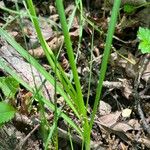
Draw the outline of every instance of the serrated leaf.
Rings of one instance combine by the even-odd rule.
[[[10,120],[14,117],[16,110],[10,105],[6,103],[2,102],[0,102],[0,124],[2,124],[9,121]]]
[[[145,42],[142,42],[140,43],[138,48],[140,49],[143,54],[148,53],[150,53],[150,44],[149,44]]]
[[[9,77],[0,77],[0,88],[1,88],[4,95],[8,98],[14,98],[15,95],[19,87],[19,83],[12,77],[8,76]]]
[[[138,47],[141,51],[143,54],[148,53],[150,53],[150,30],[146,28],[142,28],[140,27],[138,31],[138,34],[137,35],[140,40],[140,42]]]
[[[139,27],[138,34],[138,38],[141,40],[146,40],[150,41],[150,29],[146,28]]]

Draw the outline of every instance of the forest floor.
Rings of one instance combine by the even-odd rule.
[[[118,19],[115,32],[105,80],[103,84],[103,88],[100,103],[91,134],[91,147],[95,150],[105,150],[150,149],[150,60],[150,54],[142,54],[138,48],[139,41],[137,34],[139,27],[150,29],[150,7],[141,5],[138,1],[134,1],[132,5],[136,8],[132,13],[127,13],[124,8],[126,1],[124,0],[120,10],[119,19]],[[80,19],[80,11],[77,9],[69,31],[75,56],[77,59],[77,66],[85,102],[88,96],[89,76],[91,75],[90,85],[89,106],[89,117],[95,99],[97,82],[99,78],[99,72],[104,49],[107,30],[112,8],[111,0],[105,4],[103,0],[83,1],[83,23]],[[32,94],[21,85],[11,102],[18,112],[13,120],[5,124],[0,131],[0,150],[12,150],[16,149],[29,150],[40,150],[44,149],[39,126],[39,111],[38,104],[35,100],[31,105],[30,101]],[[71,76],[71,73],[65,46],[59,18],[54,2],[40,1],[34,2],[39,19],[42,32],[49,46],[55,54],[59,54],[58,59],[61,65],[68,76]],[[0,26],[7,30],[21,46],[25,48],[30,54],[36,58],[39,62],[47,71],[51,70],[44,53],[38,41],[35,30],[29,17],[16,17],[16,14],[2,10],[0,13]],[[19,59],[18,62],[14,62],[16,56],[12,54],[13,48],[8,45],[7,42],[0,39],[0,58],[5,58],[9,63],[29,84],[34,82],[31,71],[28,67],[23,59]],[[63,119],[58,120],[59,149],[66,150],[71,149],[68,134],[69,127]],[[67,21],[71,20],[72,13],[76,6],[74,2],[69,0],[64,2]],[[65,104],[62,98],[58,96],[58,106],[64,105],[64,110],[77,124],[81,124],[76,119],[71,111]],[[5,7],[16,11],[15,1],[8,0],[4,3],[0,0],[0,7]],[[75,134],[72,137],[74,148],[76,150],[81,149],[81,138]],[[48,117],[50,125],[53,121],[53,114],[50,110],[46,110]],[[25,13],[26,11],[23,3],[17,3],[20,12]],[[4,70],[0,68],[1,77],[9,76]],[[0,94],[2,100],[6,99],[4,91],[1,89]],[[52,145],[50,149],[55,149]],[[79,36],[82,32],[82,38]],[[92,63],[92,68],[89,67]]]

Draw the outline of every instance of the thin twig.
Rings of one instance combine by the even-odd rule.
[[[25,144],[28,139],[34,132],[35,131],[39,128],[40,124],[36,125],[30,133],[21,141],[20,142],[16,147],[15,149],[18,150],[22,150],[23,145]]]
[[[135,79],[134,86],[134,95],[133,93],[135,101],[135,102],[139,116],[140,116],[144,130],[149,134],[150,137],[150,127],[146,121],[143,111],[141,107],[140,101],[140,97],[138,92],[138,88],[140,84],[140,80],[143,73],[149,61],[149,59],[150,55],[145,55],[142,62],[141,66],[137,75]]]

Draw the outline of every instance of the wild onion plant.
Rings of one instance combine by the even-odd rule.
[[[112,41],[120,5],[121,0],[115,0],[112,12],[107,35],[104,52],[100,71],[98,85],[97,85],[95,101],[94,102],[94,106],[90,117],[87,116],[87,105],[88,104],[84,103],[81,85],[80,84],[80,79],[78,74],[76,65],[76,61],[74,57],[74,54],[71,41],[69,34],[69,27],[66,20],[64,8],[62,0],[56,0],[56,5],[60,20],[66,48],[66,52],[68,56],[73,76],[73,80],[76,87],[74,87],[57,60],[51,49],[50,49],[43,36],[40,28],[38,18],[36,15],[35,9],[32,0],[27,0],[24,4],[28,13],[28,14],[31,19],[35,29],[37,33],[38,38],[43,49],[47,59],[52,69],[55,73],[55,76],[53,76],[46,71],[38,62],[38,61],[28,54],[28,52],[17,43],[6,31],[1,28],[0,30],[0,34],[4,40],[5,40],[13,47],[14,47],[17,52],[23,57],[43,75],[47,81],[48,81],[55,87],[56,93],[59,93],[63,97],[67,104],[72,110],[75,116],[79,119],[81,123],[81,127],[75,124],[75,122],[70,119],[65,113],[63,113],[61,109],[57,108],[56,101],[53,103],[48,100],[40,93],[36,94],[38,90],[33,89],[19,77],[15,71],[11,67],[7,66],[2,58],[0,58],[0,68],[3,68],[6,72],[10,74],[20,83],[26,88],[34,94],[34,98],[41,103],[46,105],[55,112],[55,119],[54,123],[50,128],[49,133],[45,141],[45,145],[47,148],[48,143],[52,136],[56,133],[57,127],[57,121],[59,117],[62,117],[70,126],[74,128],[81,137],[83,141],[83,146],[86,150],[90,150],[90,136],[95,117],[100,100],[103,82],[104,81],[107,68],[107,63],[109,58]],[[81,14],[80,18],[82,18],[82,0],[76,0],[76,8],[80,9]],[[19,15],[21,13],[15,13]],[[62,87],[63,84],[63,89]]]

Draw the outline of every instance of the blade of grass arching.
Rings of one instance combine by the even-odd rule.
[[[58,149],[58,131],[57,127],[58,123],[58,116],[59,116],[57,112],[57,94],[56,96],[57,92],[57,72],[56,74],[57,70],[57,59],[55,56],[55,63],[54,61],[55,65],[55,72],[54,70],[55,75],[54,76],[55,80],[55,84],[54,89],[55,89],[54,98],[54,104],[55,108],[54,113],[54,117],[55,131],[55,135],[53,137],[55,140],[55,144],[54,142],[55,148],[56,149]]]
[[[28,4],[31,10],[30,13],[31,13],[30,17],[31,17],[35,28],[39,39],[40,41],[44,51],[50,64],[54,71],[55,69],[55,65],[54,63],[55,57],[53,53],[47,44],[42,35],[38,21],[36,15],[32,1],[30,1],[30,4],[29,4]],[[66,91],[71,97],[72,99],[76,97],[76,93],[72,85],[65,74],[63,69],[62,68],[59,64],[57,64],[59,72],[58,70],[57,73],[58,78],[63,85]],[[29,3],[29,1],[27,2]]]
[[[56,0],[56,5],[57,9],[60,19],[61,23],[64,36],[64,38],[66,46],[68,56],[70,65],[73,73],[74,80],[77,93],[77,100],[78,104],[75,104],[79,106],[78,107],[80,114],[82,114],[85,118],[86,114],[86,113],[84,105],[83,97],[81,89],[81,87],[77,71],[77,68],[75,62],[74,55],[72,47],[70,38],[67,25],[64,9],[62,2],[62,0]]]
[[[18,15],[21,15],[21,13],[17,11],[9,9],[9,8],[4,7],[0,6],[0,9],[4,10],[4,11]]]
[[[75,9],[74,7],[73,11],[69,17],[68,28],[69,30],[71,28],[75,15],[77,8],[75,5]]]
[[[69,31],[73,22],[73,18],[74,19],[77,8],[79,9],[79,5],[78,7],[79,1],[75,1],[76,3],[76,5],[72,13],[69,17],[68,24],[68,31]],[[76,64],[77,60],[79,52],[80,46],[81,46],[82,32],[83,29],[81,23],[80,23],[79,30],[79,40],[78,44],[77,53],[75,58],[75,62]],[[71,83],[73,79],[73,75],[71,70],[70,79]],[[80,22],[81,22],[83,22],[81,20],[80,18]],[[81,14],[80,17],[81,19]]]
[[[28,50],[28,47],[26,37],[24,32],[23,31],[23,24],[21,16],[19,14],[19,23],[20,21],[19,26],[21,30],[21,31],[24,41],[26,50]],[[20,8],[19,10],[18,2],[16,0],[15,3],[16,11],[20,13]]]
[[[34,86],[35,92],[33,96],[33,100],[35,96],[38,100],[39,104],[40,123],[40,128],[43,141],[45,143],[48,136],[48,129],[50,129],[50,126],[47,120],[45,110],[43,101],[41,101],[42,93],[41,88],[42,90],[42,88],[45,84],[46,80],[42,81],[41,85],[38,87],[37,87],[35,79],[36,78],[33,78],[34,82]],[[34,77],[34,75],[32,71],[32,76]],[[32,65],[31,68],[32,70]]]
[[[69,31],[72,25],[75,15],[76,11],[78,6],[77,7],[78,1],[72,13],[69,17],[68,24],[68,31]],[[78,55],[80,47],[80,42],[78,42],[77,55],[76,53],[75,64],[77,61]],[[71,83],[73,79],[73,75],[71,70],[70,79]],[[81,41],[80,38],[81,40],[81,36],[79,36],[79,41]],[[79,29],[79,34],[81,30],[80,31],[80,26]],[[80,33],[80,35],[81,35],[81,34]]]
[[[4,29],[13,22],[18,18],[19,18],[19,15],[15,15],[17,16],[13,16],[15,17],[5,22],[7,23],[3,24],[2,29]]]
[[[81,46],[82,38],[83,30],[84,22],[83,13],[83,9],[82,0],[76,0],[76,5],[78,8],[78,9],[80,12],[79,28],[79,38],[77,51],[75,63],[76,63],[77,59]],[[86,111],[86,115],[84,117],[85,121],[84,119],[85,122],[83,124],[83,136],[84,138],[82,142],[82,150],[83,150],[84,146],[86,150],[89,150],[90,148],[90,135],[89,137],[91,130],[90,132],[89,128],[90,130],[89,125],[87,114],[87,109],[86,105],[83,106],[85,106],[84,108],[86,109],[85,113]]]
[[[72,136],[71,138],[70,127],[68,130],[69,138],[71,149],[72,150],[74,150],[73,145]]]
[[[83,29],[83,20],[82,13],[81,13],[80,13],[79,28],[79,39],[77,49],[77,53],[75,57],[75,63],[77,63],[77,60],[81,46],[82,37]],[[74,17],[75,16],[71,16],[69,17],[68,28],[68,32],[71,27],[71,24],[73,23],[69,23],[73,21]],[[78,1],[76,1],[75,11],[77,8],[77,6],[79,10],[80,7],[78,6],[79,4],[80,1],[76,2]],[[71,82],[73,79],[73,75],[71,71],[70,80]],[[82,12],[82,10],[80,10],[80,12]],[[74,15],[75,15],[74,11],[72,14],[74,13]],[[80,8],[82,9],[82,7]]]
[[[50,139],[52,139],[52,137],[55,131],[56,126],[57,127],[55,123],[56,122],[54,122],[49,131],[49,133],[47,139],[45,143],[45,147],[44,150],[47,150],[50,142]]]
[[[54,87],[54,82],[55,82],[53,77],[37,62],[32,56],[17,43],[7,32],[0,28],[0,34],[3,39],[4,39],[13,47],[19,52],[22,57],[23,57],[32,65],[44,76],[47,81],[49,81]],[[57,92],[61,95],[62,95],[66,102],[71,108],[74,112],[77,117],[80,118],[80,116],[77,111],[74,105],[70,100],[67,95],[61,87],[60,83],[56,83],[58,84],[57,88]]]
[[[52,127],[50,128],[49,133],[46,141],[44,150],[47,150],[48,146],[50,142],[50,139],[52,139],[52,137],[54,135],[54,132],[56,134],[55,132],[57,127],[57,123],[59,118],[61,114],[61,112],[59,112],[57,111],[57,118],[56,119],[57,119],[57,121],[54,121]],[[58,139],[57,139],[57,146],[55,147],[55,149],[58,149]],[[57,129],[58,130],[58,129]],[[58,137],[57,137],[58,138]],[[57,148],[56,148],[57,147]]]
[[[51,65],[52,69],[55,70],[55,65],[54,60],[55,62],[55,57],[53,53],[46,42],[42,34],[39,24],[38,19],[36,15],[32,0],[28,0],[30,1],[27,1],[29,9],[29,14],[35,28],[40,42],[43,49],[50,65]],[[64,72],[64,71],[58,63],[57,66],[58,64],[58,69],[57,73],[58,79],[65,85],[63,85],[66,90],[71,94],[69,95],[74,95],[74,97],[76,97],[76,93],[72,85],[67,77]]]
[[[80,1],[76,2],[76,8],[77,6],[79,10],[80,9],[79,23],[79,39],[78,43],[77,52],[75,60],[75,63],[77,63],[77,59],[80,51],[82,39],[83,30],[84,20],[82,13],[83,15],[83,11],[82,2],[79,0]]]
[[[44,143],[45,143],[48,136],[48,130],[50,130],[50,126],[47,120],[44,106],[44,102],[41,100],[42,94],[40,94],[40,90],[37,89],[37,87],[35,87],[35,96],[38,100],[39,104],[39,108],[40,120],[40,126],[42,138]]]
[[[9,74],[22,85],[28,90],[32,92],[36,100],[39,101],[39,100],[36,95],[36,93],[34,89],[29,86],[29,84],[28,84],[24,81],[22,80],[20,76],[18,76],[18,74],[11,68],[6,63],[4,59],[0,57],[0,68],[5,71],[5,72]],[[58,110],[58,114],[60,114],[60,117],[64,118],[65,121],[78,132],[78,133],[82,138],[82,130],[76,125],[77,124],[73,122],[71,118],[69,118],[66,114],[61,111],[61,109],[56,109]],[[55,110],[54,105],[55,104],[53,104],[48,100],[44,98],[44,97],[40,95],[41,98],[39,99],[46,105],[53,111]]]
[[[107,33],[106,43],[103,56],[100,72],[98,85],[96,91],[96,95],[93,109],[90,122],[90,128],[92,129],[93,124],[95,115],[97,111],[97,109],[100,99],[102,88],[103,83],[105,76],[107,68],[107,65],[110,53],[111,46],[113,38],[114,30],[115,32],[115,27],[116,23],[119,10],[120,6],[121,0],[115,0],[114,3],[113,10],[112,8],[112,13],[108,29],[108,35]]]

